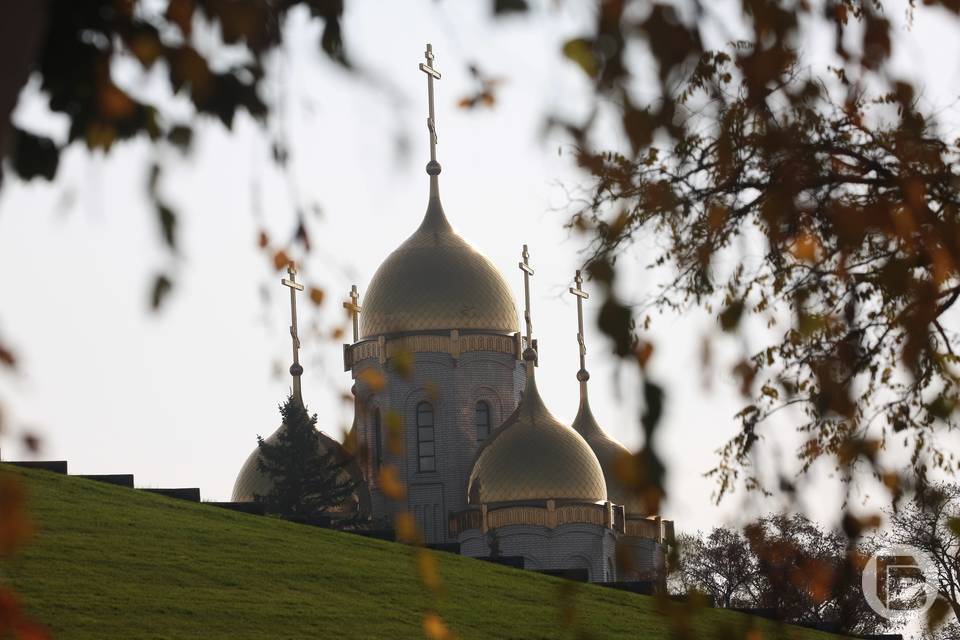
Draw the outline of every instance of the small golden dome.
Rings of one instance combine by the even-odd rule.
[[[364,338],[414,331],[485,330],[494,332],[511,333],[518,331],[518,316],[511,291],[494,265],[453,230],[445,216],[436,189],[432,188],[426,215],[419,228],[381,264],[371,281],[360,318],[360,336]]]
[[[607,501],[607,492],[602,469],[596,456],[582,436],[553,417],[545,406],[536,386],[532,362],[528,362],[528,370],[526,388],[519,406],[495,432],[478,454],[468,482],[468,501],[471,505],[521,501],[574,500],[595,503]]]
[[[584,390],[582,395],[580,407],[572,426],[586,441],[596,456],[602,469],[606,484],[608,499],[615,504],[622,505],[627,515],[646,516],[644,502],[619,477],[618,468],[622,469],[625,463],[629,464],[631,453],[625,446],[605,433],[595,420]]]
[[[368,513],[370,506],[369,494],[356,461],[344,450],[342,445],[332,438],[320,432],[318,450],[322,455],[333,449],[336,453],[335,458],[343,464],[343,479],[361,482],[354,494],[352,504],[344,504],[338,510]],[[253,502],[256,495],[265,496],[272,490],[272,480],[256,468],[259,457],[259,446],[253,450],[244,463],[236,479],[232,495],[232,502]],[[272,444],[276,442],[280,432],[286,426],[282,424],[265,442]]]

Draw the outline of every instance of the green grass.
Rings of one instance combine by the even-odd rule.
[[[423,638],[422,615],[435,602],[420,584],[411,547],[189,503],[76,478],[5,467],[25,482],[39,534],[19,556],[0,564],[0,570],[25,600],[29,614],[48,626],[56,638]],[[548,638],[577,637],[575,630],[588,632],[590,638],[670,638],[670,621],[658,612],[655,599],[589,585],[577,585],[572,592],[575,631],[561,624],[561,595],[574,583],[437,552],[445,594],[435,605],[453,632],[464,638]],[[691,620],[694,638],[741,637],[756,621],[745,615],[704,609]],[[831,638],[824,634],[767,626],[763,637]]]

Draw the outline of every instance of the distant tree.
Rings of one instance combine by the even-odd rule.
[[[715,527],[706,538],[701,535],[681,534],[678,538],[678,551],[676,565],[671,577],[677,586],[672,590],[686,592],[694,591],[711,596],[715,606],[726,608],[753,606],[756,600],[755,587],[758,572],[757,559],[753,554],[744,535],[739,531],[722,527]]]
[[[864,555],[851,552],[851,542],[842,533],[825,531],[803,516],[774,515],[759,519],[741,530],[717,527],[706,538],[701,534],[680,536],[677,567],[672,578],[672,592],[696,592],[711,595],[716,606],[725,608],[772,609],[783,622],[811,625],[857,633],[871,633],[884,628],[885,620],[872,611],[863,597],[859,584],[862,566],[849,564],[848,559]]]
[[[291,395],[280,408],[285,428],[279,430],[276,443],[268,443],[258,435],[259,457],[257,469],[271,479],[273,486],[268,494],[254,496],[265,503],[268,511],[288,517],[307,518],[316,517],[350,501],[360,482],[351,478],[336,450],[332,448],[323,449],[320,435],[316,428],[317,415],[311,416],[303,405]]]
[[[933,607],[930,623],[926,631],[928,637],[946,640],[960,638],[960,562],[960,486],[952,483],[937,483],[917,491],[911,500],[903,502],[897,510],[889,510],[889,528],[871,541],[877,548],[895,545],[904,545],[914,547],[924,552],[933,562],[937,575],[937,585],[941,606]]]
[[[860,584],[863,566],[857,559],[865,557],[854,548],[845,534],[835,531],[827,531],[801,515],[775,515],[762,518],[744,528],[751,553],[757,558],[757,578],[754,588],[756,607],[775,609],[783,621],[834,629],[852,633],[872,633],[884,628],[886,621],[871,609],[863,596]]]

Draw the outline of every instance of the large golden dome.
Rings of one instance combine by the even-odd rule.
[[[597,423],[593,415],[584,389],[582,393],[580,408],[572,426],[586,441],[596,456],[602,469],[606,484],[608,499],[613,503],[624,506],[626,515],[646,516],[643,501],[621,479],[624,465],[632,463],[630,451],[621,443],[607,435]]]
[[[468,501],[471,505],[523,501],[572,500],[596,503],[608,500],[603,472],[597,458],[584,438],[571,428],[560,423],[545,406],[536,386],[532,363],[528,363],[527,382],[523,397],[517,409],[495,432],[478,454],[468,482]]]
[[[416,331],[482,330],[505,333],[518,332],[518,318],[511,291],[494,265],[454,231],[444,215],[434,182],[425,218],[418,229],[381,264],[371,281],[360,318],[360,333],[362,338]]]

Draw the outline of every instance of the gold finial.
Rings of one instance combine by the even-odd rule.
[[[434,56],[431,44],[427,44],[425,54],[426,64],[420,63],[419,68],[427,75],[429,116],[428,115],[427,124],[430,135],[430,161],[427,166],[427,173],[432,176],[437,176],[440,172],[441,168],[436,158],[436,148],[437,140],[435,120],[434,95],[434,87],[433,83],[434,79],[440,80],[441,76],[440,72],[433,67]]]
[[[590,294],[582,290],[583,281],[580,270],[576,270],[574,281],[575,287],[570,287],[569,292],[575,296],[577,300],[578,330],[577,337],[579,348],[579,352],[580,368],[577,374],[577,378],[581,384],[581,400],[585,399],[586,391],[586,383],[589,378],[589,374],[586,369],[585,364],[585,359],[586,351],[584,333],[583,310],[583,300],[588,299]]]
[[[304,286],[296,281],[297,270],[293,261],[290,261],[287,271],[289,279],[285,278],[281,280],[282,284],[290,288],[291,312],[292,323],[290,327],[290,332],[292,340],[293,363],[290,368],[290,372],[293,378],[293,395],[302,406],[301,383],[300,378],[303,372],[303,369],[299,361],[299,353],[300,343],[298,335],[296,301],[296,291],[304,291]]]
[[[343,302],[343,307],[348,310],[352,318],[353,338],[353,344],[357,343],[359,339],[359,315],[362,309],[359,305],[359,293],[356,285],[355,284],[351,286],[350,296],[351,302]]]
[[[531,305],[530,300],[530,286],[529,277],[534,274],[534,270],[529,266],[529,255],[528,246],[524,243],[522,254],[523,259],[518,266],[524,273],[525,301],[525,308],[524,315],[526,326],[526,336],[525,336],[527,348],[533,348],[532,333]]]

